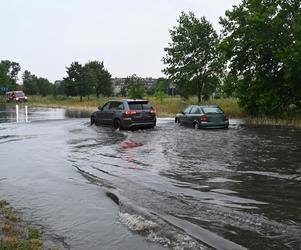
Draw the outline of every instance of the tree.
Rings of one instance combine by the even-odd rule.
[[[217,45],[219,41],[217,33],[214,30],[211,24],[203,17],[199,19],[191,12],[187,13],[182,12],[178,20],[178,26],[174,27],[170,32],[172,42],[170,43],[168,48],[165,47],[166,55],[163,59],[163,63],[167,65],[163,70],[177,86],[181,94],[185,97],[197,92],[199,103],[202,97],[206,97],[209,93],[214,91],[214,85],[219,84],[218,77],[222,70],[222,62],[217,49]],[[210,81],[210,88],[207,86]]]
[[[103,62],[95,61],[91,61],[84,65],[84,74],[86,74],[86,77],[91,85],[95,88],[96,95],[98,98],[100,94],[101,94],[105,96],[111,96],[113,93],[112,83],[111,78],[111,74],[104,68],[104,64]]]
[[[53,93],[54,96],[61,95],[65,94],[65,91],[63,81],[58,80],[54,82]]]
[[[163,78],[158,78],[154,84],[155,92],[156,99],[160,101],[162,104],[164,97],[165,99],[165,95],[168,94],[169,90],[170,82],[168,79]]]
[[[10,77],[12,81],[16,88],[17,90],[17,87],[18,75],[21,70],[21,68],[19,64],[20,63],[12,62],[11,61],[10,68]]]
[[[0,80],[5,81],[2,84],[7,86],[10,90],[14,90],[18,89],[17,80],[18,82],[18,75],[21,69],[19,63],[7,60],[2,60],[0,64]]]
[[[125,83],[123,87],[123,90],[120,90],[123,92],[124,90],[125,95],[123,96],[128,96],[129,98],[136,99],[143,99],[143,98],[145,95],[145,87],[141,78],[134,74],[134,75],[131,76],[126,78]]]
[[[25,70],[22,77],[23,81],[23,89],[27,94],[34,95],[39,94],[43,96],[49,95],[53,93],[54,89],[54,86],[45,78],[35,76],[37,75],[32,74],[27,70]]]
[[[145,86],[144,86],[142,78],[139,77],[135,74],[133,74],[133,75],[126,78],[124,83],[120,91],[120,94],[125,97],[128,96],[131,98],[143,98],[145,95]],[[138,89],[135,89],[136,88]]]
[[[1,63],[0,64],[0,86],[10,88],[12,84],[11,85],[11,81],[7,73],[7,70],[5,66]]]
[[[301,8],[301,4],[300,0],[243,0],[241,4],[226,12],[226,17],[220,19],[223,29],[223,40],[221,44],[221,48],[229,62],[230,73],[235,76],[237,80],[233,85],[233,89],[238,97],[240,105],[249,113],[254,115],[265,114],[277,114],[287,110],[290,104],[301,105]]]
[[[238,81],[237,76],[230,72],[225,76],[221,90],[222,93],[221,94],[225,97],[236,97],[236,94],[235,89]]]
[[[135,82],[133,83],[132,83],[129,89],[128,94],[129,98],[136,99],[143,99],[145,95],[145,90],[144,85],[140,82]]]
[[[38,78],[37,79],[37,85],[39,90],[39,94],[42,96],[44,96],[52,94],[54,90],[54,88],[53,84],[50,83],[48,79],[40,77]]]
[[[83,67],[82,65],[77,62],[73,62],[70,66],[71,67],[66,67],[67,69],[67,73],[68,77],[64,78],[64,83],[65,91],[66,95],[74,96],[79,95],[80,97],[80,101],[82,101],[83,96],[84,96],[88,95],[91,91],[91,86],[89,83],[89,79],[88,74],[84,72]]]
[[[26,94],[33,95],[35,95],[39,93],[39,89],[37,83],[37,77],[27,70],[25,70],[22,77],[23,81],[23,90],[24,90]]]
[[[149,95],[154,95],[159,88],[164,94],[169,94],[170,84],[171,83],[169,79],[161,77],[157,79],[150,88],[147,89],[146,92]]]

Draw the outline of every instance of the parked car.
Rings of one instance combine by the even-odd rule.
[[[175,122],[181,124],[191,126],[198,129],[199,128],[228,128],[229,124],[229,120],[222,109],[219,107],[215,105],[203,106],[196,105],[192,105],[187,108],[184,112],[180,113],[177,114],[175,118]]]
[[[156,110],[152,106],[147,100],[125,99],[127,100],[113,100],[106,103],[91,115],[91,125],[99,125],[103,124],[112,125],[116,129],[130,129],[134,128],[155,127],[156,125]]]
[[[27,102],[27,98],[24,93],[23,91],[8,91],[10,92],[6,92],[6,102]]]

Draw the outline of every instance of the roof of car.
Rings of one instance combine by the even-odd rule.
[[[112,99],[114,100],[110,100],[109,102],[148,102],[148,100],[140,99],[118,99],[120,100],[116,99]]]
[[[133,102],[149,102],[147,100],[141,99],[122,99],[122,101]]]
[[[19,93],[24,91],[20,90],[17,90],[19,91],[7,91],[6,94],[15,93]]]
[[[193,105],[191,106],[196,106],[204,108],[207,107],[217,108],[219,106],[217,105]]]

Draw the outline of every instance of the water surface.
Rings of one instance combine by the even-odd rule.
[[[19,123],[11,116],[4,115],[8,108],[2,110],[0,128],[0,196],[9,200],[44,230],[50,245],[58,244],[61,248],[72,249],[233,249],[301,249],[301,130],[287,127],[259,126],[248,126],[231,119],[229,130],[197,130],[175,125],[172,119],[158,119],[158,125],[155,129],[132,131],[115,131],[109,127],[100,127],[90,126],[88,118],[71,119],[67,116],[80,117],[80,113],[71,113],[62,109],[45,109],[28,107],[29,113],[26,121],[19,118]]]

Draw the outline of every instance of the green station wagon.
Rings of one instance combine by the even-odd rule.
[[[222,109],[215,105],[203,106],[196,105],[192,105],[187,108],[184,112],[180,113],[177,114],[175,118],[175,122],[184,125],[192,126],[195,128],[228,128],[229,124],[229,120]]]

